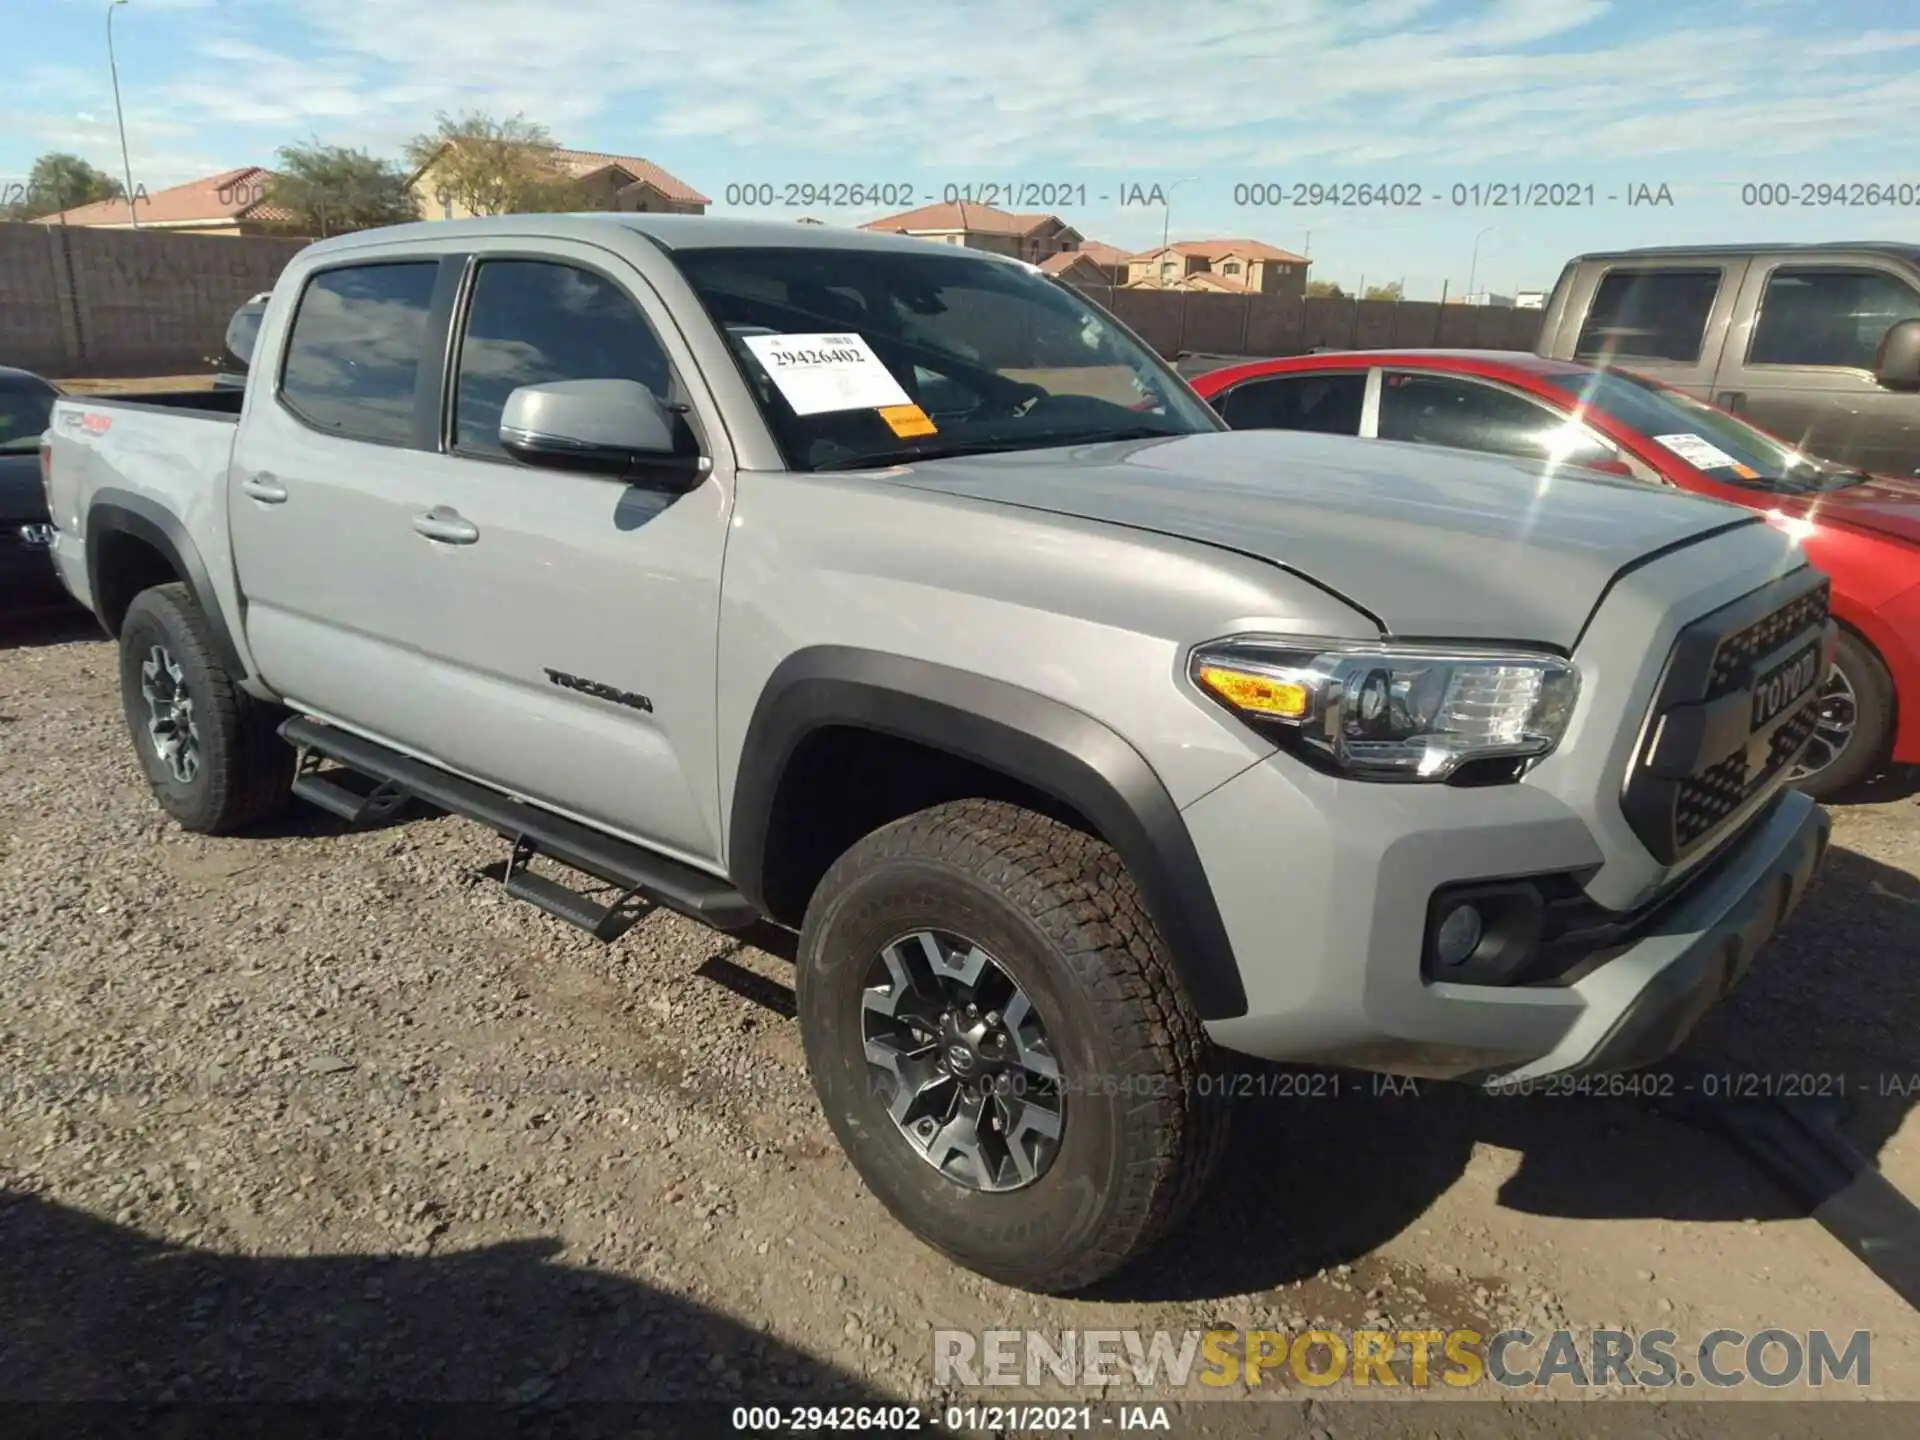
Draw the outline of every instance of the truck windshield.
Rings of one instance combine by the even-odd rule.
[[[673,256],[715,322],[729,338],[734,355],[792,470],[854,469],[934,457],[1214,431],[1226,427],[1169,367],[1074,292],[1025,265],[976,255],[798,246],[682,250]]]
[[[1716,482],[1787,493],[1827,492],[1870,480],[1867,474],[1801,454],[1783,441],[1730,414],[1687,395],[1616,370],[1566,373],[1549,377],[1551,383],[1575,396],[1583,407],[1601,413],[1663,445]]]

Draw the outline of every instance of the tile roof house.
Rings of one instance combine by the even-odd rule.
[[[862,229],[899,234],[1003,254],[1038,264],[1059,253],[1078,249],[1084,240],[1078,231],[1053,214],[1020,214],[968,202],[942,202],[867,222]]]
[[[224,235],[291,234],[295,217],[264,202],[275,172],[256,166],[245,166],[151,193],[136,187],[131,210],[126,199],[99,202],[36,218],[35,223],[120,229],[131,229],[135,215],[142,229],[163,229],[176,232]]]
[[[1249,293],[1304,298],[1309,259],[1261,241],[1239,238],[1176,242],[1127,257],[1128,285],[1134,288],[1195,289],[1226,293]]]
[[[640,157],[553,147],[544,152],[544,158],[560,176],[575,183],[581,192],[581,208],[659,213],[704,214],[711,199],[653,162]],[[465,218],[471,213],[459,201],[445,195],[434,182],[433,171],[444,146],[409,178],[410,184],[421,203],[421,215],[427,220]]]
[[[1113,286],[1112,273],[1082,251],[1060,251],[1039,262],[1039,269],[1059,279],[1103,286]]]

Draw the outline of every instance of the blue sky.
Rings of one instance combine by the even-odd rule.
[[[1629,244],[1920,236],[1920,7],[1907,0],[1427,0],[968,0],[918,5],[851,0],[432,0],[129,0],[113,21],[134,181],[150,189],[272,157],[280,144],[315,139],[392,154],[440,110],[522,111],[571,147],[646,155],[725,205],[728,185],[844,181],[912,187],[916,201],[940,198],[945,186],[1003,182],[1068,186],[1073,203],[1046,206],[1089,236],[1131,249],[1178,237],[1254,236],[1312,254],[1315,274],[1350,285],[1402,279],[1413,298],[1466,289],[1547,287],[1571,253]],[[9,81],[0,102],[0,186],[18,182],[41,150],[70,149],[119,174],[102,0],[0,0]],[[1763,208],[1743,202],[1743,184],[1906,186],[1907,206]],[[1594,187],[1591,208],[1485,207],[1467,187],[1506,184]],[[1422,205],[1296,205],[1294,187],[1366,185],[1420,186]],[[854,223],[885,211],[812,206],[759,212]],[[1671,205],[1630,206],[1627,194],[1664,185]],[[1236,186],[1262,186],[1282,204],[1236,204]],[[1122,194],[1158,186],[1171,204],[1120,204]]]

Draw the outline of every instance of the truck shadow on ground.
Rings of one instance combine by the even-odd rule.
[[[108,638],[90,613],[70,603],[50,603],[0,613],[0,651],[92,641],[109,644]]]
[[[571,1401],[632,1402],[723,1400],[729,1404],[691,1413],[654,1412],[661,1434],[721,1433],[701,1418],[728,1419],[730,1404],[744,1398],[858,1405],[891,1403],[860,1380],[694,1303],[624,1277],[558,1262],[559,1241],[538,1239],[420,1258],[374,1256],[248,1257],[180,1247],[35,1196],[0,1189],[0,1397],[10,1401],[165,1401],[183,1404],[307,1400],[492,1402],[498,1416]],[[648,1412],[612,1406],[609,1416],[628,1434]],[[491,1415],[466,1411],[462,1434]]]
[[[1660,1219],[1707,1222],[1801,1218],[1829,1196],[1791,1196],[1732,1146],[1640,1100],[1582,1095],[1494,1096],[1453,1084],[1377,1087],[1369,1076],[1340,1075],[1337,1095],[1322,1089],[1311,1099],[1274,1078],[1290,1072],[1253,1065],[1251,1085],[1269,1087],[1260,1098],[1237,1097],[1234,1136],[1215,1194],[1199,1222],[1100,1289],[1101,1299],[1190,1300],[1248,1293],[1312,1276],[1325,1266],[1353,1262],[1416,1224],[1434,1201],[1460,1179],[1477,1143],[1518,1153],[1519,1166],[1498,1191],[1498,1204],[1525,1213],[1580,1219]],[[1844,1090],[1844,1135],[1871,1162],[1920,1097],[1920,955],[1920,881],[1837,846],[1813,890],[1732,996],[1708,1014],[1671,1065],[1647,1075],[1673,1074],[1676,1088],[1710,1075],[1715,1088]]]

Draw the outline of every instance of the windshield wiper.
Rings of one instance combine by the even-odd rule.
[[[920,461],[961,456],[1057,448],[1081,444],[1117,442],[1153,438],[1173,438],[1188,433],[1156,427],[1139,426],[1116,430],[1064,435],[1048,435],[975,441],[958,441],[861,453],[817,464],[812,468],[817,472],[877,468]]]
[[[1844,467],[1821,462],[1804,462],[1788,466],[1788,474],[1781,477],[1782,483],[1792,484],[1802,493],[1825,493],[1871,482],[1874,477],[1870,473],[1856,467]]]
[[[1028,448],[1019,441],[1005,439],[993,441],[955,441],[919,447],[904,447],[853,454],[814,465],[815,472],[878,468],[926,460],[1011,451]]]

